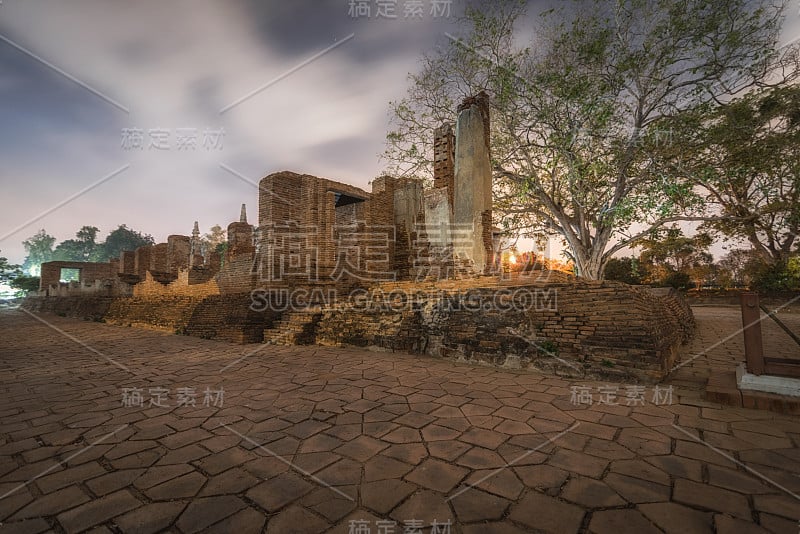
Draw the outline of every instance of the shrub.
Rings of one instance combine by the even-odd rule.
[[[663,285],[679,289],[687,289],[692,288],[694,284],[692,283],[690,275],[688,273],[680,272],[671,272],[663,281]]]

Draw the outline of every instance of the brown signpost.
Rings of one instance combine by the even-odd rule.
[[[743,292],[740,297],[744,338],[745,354],[747,371],[752,374],[756,375],[760,375],[764,373],[764,365],[763,348],[761,326],[761,320],[758,296],[757,292]]]
[[[800,378],[800,361],[795,359],[773,358],[765,357],[763,351],[763,344],[761,328],[761,313],[762,309],[759,304],[758,294],[754,292],[743,292],[740,297],[744,338],[745,356],[747,372],[754,375],[768,374],[768,375]],[[767,317],[775,319],[773,315],[767,312]],[[789,330],[781,323],[776,321],[785,330]],[[792,332],[788,331],[791,336],[795,338]]]

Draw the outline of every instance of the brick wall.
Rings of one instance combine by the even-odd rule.
[[[450,206],[453,206],[454,168],[455,146],[455,137],[452,125],[447,123],[442,125],[434,131],[434,176],[433,187],[437,189],[445,189],[449,199]]]
[[[39,292],[39,296],[58,297],[75,297],[83,295],[88,297],[97,296],[111,297],[130,296],[133,294],[133,285],[119,278],[107,278],[90,281],[73,281],[50,286],[45,290]]]
[[[153,245],[146,245],[136,249],[134,252],[134,273],[142,279],[144,279],[147,272],[150,268]]]
[[[182,269],[188,269],[191,251],[191,237],[182,235],[169,235],[167,242],[167,270],[171,273],[177,273]]]
[[[135,268],[135,251],[122,251],[120,254],[120,268],[118,272],[132,275],[136,273]]]
[[[672,366],[681,346],[692,334],[694,327],[691,311],[678,293],[657,295],[649,290],[614,282],[595,282],[573,279],[565,282],[543,281],[539,283],[498,287],[477,287],[475,281],[421,289],[421,293],[407,297],[400,290],[392,295],[389,291],[370,296],[369,306],[359,305],[324,311],[317,332],[317,342],[324,344],[376,345],[385,348],[420,351],[436,356],[483,364],[541,369],[573,376],[605,377],[620,380],[656,381],[664,377]],[[501,302],[519,288],[532,294],[536,304],[528,309],[498,309],[492,303]]]
[[[119,269],[119,264],[115,262],[100,263],[86,262],[55,261],[51,262],[46,262],[41,264],[40,284],[40,290],[47,290],[50,285],[58,285],[60,280],[61,273],[61,269],[80,269],[80,282],[93,282],[96,280],[102,280],[115,278]]]
[[[226,294],[233,294],[246,292],[259,287],[257,265],[254,265],[254,256],[246,254],[227,258],[224,265],[217,275],[215,279],[221,293]]]
[[[281,313],[276,311],[255,311],[250,308],[251,301],[249,293],[224,295],[187,295],[165,294],[118,298],[81,295],[77,297],[29,297],[24,300],[23,307],[31,311],[50,313],[119,325],[152,328],[163,331],[211,339],[218,339],[239,343],[261,343],[264,329],[269,328],[280,318]]]
[[[188,325],[194,310],[203,299],[202,297],[195,297],[171,295],[173,296],[119,298],[112,301],[104,318],[106,322],[126,326],[134,326],[151,328],[176,333],[182,333]]]
[[[193,310],[184,332],[188,335],[209,339],[217,339],[240,343],[262,343],[264,329],[271,327],[281,314],[274,311],[255,311],[250,308],[251,301],[249,293],[210,296],[200,301]]]
[[[150,263],[149,270],[160,273],[170,273],[168,256],[169,246],[167,243],[159,243],[152,246],[150,257]]]
[[[147,272],[144,280],[135,285],[133,289],[133,296],[138,297],[158,297],[174,295],[178,296],[199,297],[203,297],[221,293],[216,281],[212,279],[206,279],[206,281],[199,283],[190,283],[190,277],[196,269],[190,270],[185,270],[180,272],[177,279],[167,284],[162,283],[155,279],[151,273]]]
[[[657,381],[669,372],[683,343],[691,337],[695,326],[691,310],[679,292],[657,291],[615,282],[586,281],[560,273],[542,273],[500,281],[490,277],[421,284],[406,282],[379,284],[356,300],[324,308],[311,340],[328,345],[347,344],[416,352],[479,364],[540,369],[567,375],[620,380]],[[215,283],[175,285],[169,289],[150,277],[141,284],[142,291],[131,298],[76,297],[52,298],[30,297],[23,304],[28,309],[102,320],[117,324],[153,327],[168,331],[245,343],[261,341],[264,328],[270,328],[281,317],[279,312],[257,312],[250,309],[250,293],[211,294]],[[511,307],[514,296],[522,296],[528,307]]]
[[[102,296],[76,296],[55,298],[49,297],[29,296],[24,299],[22,305],[24,309],[34,312],[41,312],[89,320],[102,321],[112,304],[117,298]]]

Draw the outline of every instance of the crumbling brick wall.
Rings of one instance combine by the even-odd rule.
[[[40,282],[40,290],[45,290],[52,285],[59,285],[62,269],[80,269],[79,282],[92,282],[116,277],[119,268],[117,263],[105,262],[107,263],[88,262],[54,261],[52,262],[46,262],[41,264]]]
[[[106,322],[125,326],[135,326],[152,328],[175,333],[182,333],[188,324],[194,309],[204,298],[200,297],[171,295],[155,297],[135,297],[114,299],[111,304],[107,313],[104,317]]]
[[[136,274],[135,267],[135,251],[122,251],[120,254],[120,264],[119,273],[132,275]]]
[[[217,281],[209,277],[203,282],[195,283],[190,283],[190,278],[193,272],[199,269],[193,269],[180,272],[177,278],[171,282],[165,284],[155,279],[151,273],[147,273],[145,279],[134,286],[133,296],[138,297],[164,297],[172,295],[195,297],[202,297],[219,294],[220,292]]]
[[[394,220],[394,195],[395,179],[383,177],[374,180],[372,193],[368,193],[356,187],[313,176],[285,171],[269,175],[260,181],[258,250],[255,259],[257,267],[259,287],[302,286],[335,281],[347,287],[374,273],[392,273],[395,235]],[[385,258],[369,252],[369,247],[374,247],[377,233],[385,235]],[[289,265],[290,258],[294,258],[294,266]]]
[[[101,296],[83,296],[70,296],[55,298],[40,296],[28,296],[22,303],[23,308],[32,312],[40,312],[97,321],[102,321],[108,312],[111,305],[116,299],[115,297]]]
[[[691,312],[679,294],[657,295],[644,288],[639,288],[616,282],[598,282],[572,278],[560,281],[547,280],[522,286],[475,287],[473,282],[414,293],[397,292],[394,296],[371,296],[368,303],[325,311],[318,327],[317,342],[327,344],[377,345],[385,348],[421,351],[432,355],[472,362],[551,370],[569,375],[613,378],[617,380],[658,381],[669,372],[682,343],[690,337],[694,327]],[[507,298],[516,289],[528,290],[538,302],[526,309],[501,309],[492,305]]]
[[[151,245],[146,245],[136,249],[134,252],[134,274],[143,280],[146,276],[146,272],[150,269],[153,246]]]
[[[169,235],[167,242],[167,271],[176,275],[182,269],[187,269],[189,266],[189,262],[191,250],[191,240],[189,236],[179,235]]]
[[[433,185],[434,189],[443,189],[447,191],[449,205],[452,209],[454,199],[453,195],[455,174],[454,164],[455,152],[455,136],[452,124],[445,123],[434,131],[434,176]]]
[[[281,317],[281,313],[272,310],[256,311],[251,308],[251,301],[249,292],[240,294],[212,295],[200,301],[194,309],[184,331],[185,334],[208,339],[216,339],[239,343],[262,343],[264,328],[270,328]]]

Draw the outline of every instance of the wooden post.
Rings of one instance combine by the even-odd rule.
[[[760,375],[764,373],[764,367],[763,348],[758,295],[756,292],[743,292],[740,297],[742,314],[745,354],[747,371],[752,374],[756,375]]]

